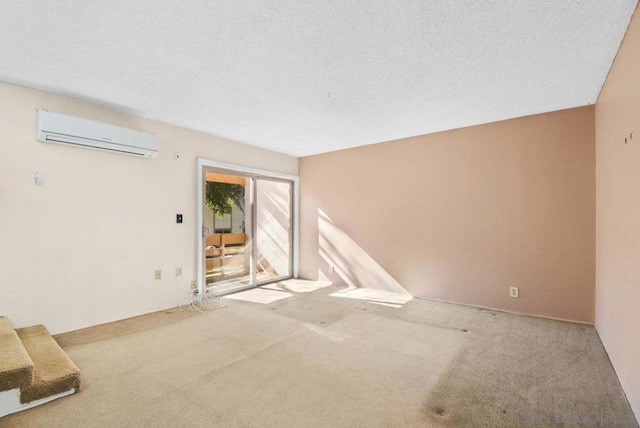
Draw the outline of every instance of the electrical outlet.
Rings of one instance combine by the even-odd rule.
[[[519,289],[516,287],[510,287],[510,297],[514,298],[518,298],[519,296]]]
[[[195,290],[196,288],[196,281],[194,280],[192,280],[190,284],[192,290]]]
[[[176,267],[176,277],[182,277],[183,273],[183,271],[182,267]]]
[[[162,276],[162,271],[160,270],[156,270],[155,273],[155,278],[156,280],[160,280]]]

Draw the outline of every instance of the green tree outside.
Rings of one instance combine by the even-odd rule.
[[[226,214],[230,214],[234,205],[244,214],[245,190],[244,185],[226,183],[212,182],[206,182],[206,204],[207,208],[212,209],[217,216],[222,216]]]

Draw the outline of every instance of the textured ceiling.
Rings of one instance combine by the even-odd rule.
[[[162,121],[297,156],[306,155],[595,103],[638,0],[526,0],[424,1],[336,0],[322,1],[264,0],[179,1],[155,0],[28,1],[0,0],[0,80],[71,96]]]

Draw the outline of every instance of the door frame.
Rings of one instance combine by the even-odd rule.
[[[299,204],[300,200],[299,183],[299,176],[233,164],[210,160],[203,158],[197,158],[196,179],[196,280],[196,288],[197,296],[200,300],[204,294],[206,287],[204,268],[204,246],[203,244],[204,212],[203,208],[205,199],[204,189],[205,171],[206,168],[216,168],[226,170],[260,178],[269,178],[285,180],[292,182],[292,218],[293,234],[292,238],[293,242],[292,249],[292,278],[298,278],[299,257]],[[252,212],[257,208],[253,207]]]

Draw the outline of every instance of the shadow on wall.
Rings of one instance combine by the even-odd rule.
[[[353,288],[364,288],[408,295],[410,294],[381,266],[352,239],[334,223],[324,211],[318,208],[318,226],[319,254],[329,265],[333,265],[337,273],[346,284]]]

